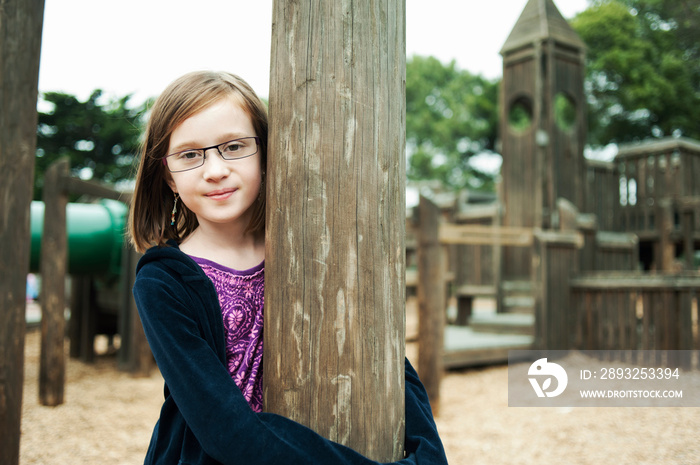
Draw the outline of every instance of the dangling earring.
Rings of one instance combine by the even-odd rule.
[[[177,210],[177,203],[179,196],[176,192],[175,194],[174,203],[173,208],[171,214],[171,226],[174,226],[175,224],[175,217]]]

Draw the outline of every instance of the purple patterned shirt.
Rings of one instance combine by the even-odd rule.
[[[262,377],[263,331],[264,277],[264,262],[248,270],[238,271],[199,257],[190,257],[199,265],[214,284],[222,311],[225,333],[228,371],[254,412],[262,412]]]

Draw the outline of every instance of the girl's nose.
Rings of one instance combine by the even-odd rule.
[[[230,166],[228,162],[222,158],[216,148],[212,148],[205,155],[205,159],[203,169],[203,174],[205,179],[211,179],[215,180],[223,178],[230,174]]]

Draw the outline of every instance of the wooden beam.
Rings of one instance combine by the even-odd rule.
[[[533,236],[534,232],[533,228],[527,228],[479,225],[459,225],[447,223],[441,223],[439,230],[439,241],[444,244],[487,245],[513,246],[520,247],[530,247],[533,243]]]
[[[30,252],[30,206],[32,198],[36,141],[38,76],[44,4],[44,0],[5,0],[0,7],[0,269],[0,465],[15,465],[19,463],[21,411],[24,375],[24,353],[26,318],[26,281],[29,270]]]
[[[665,274],[661,273],[647,274],[640,272],[599,272],[595,273],[588,273],[577,276],[571,280],[571,286],[577,289],[583,290],[588,289],[630,289],[634,290],[653,289],[671,289],[675,290],[690,289],[700,289],[700,273],[694,272],[670,273]]]
[[[273,9],[271,68],[269,157],[267,171],[267,193],[264,388],[265,409],[293,419],[376,460],[386,462],[402,458],[404,433],[405,269],[405,0],[381,0],[374,2],[307,2],[276,0]]]
[[[81,179],[68,176],[65,181],[66,185],[66,191],[73,194],[87,195],[95,197],[115,200],[127,203],[132,193],[123,193],[101,183],[93,180],[81,180]]]

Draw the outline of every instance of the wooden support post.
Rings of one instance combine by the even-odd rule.
[[[580,270],[579,257],[579,250],[583,245],[583,236],[577,232],[558,233],[540,231],[535,234],[535,241],[533,253],[533,285],[535,289],[535,348],[547,350],[571,350],[576,339],[575,330],[576,321],[570,299],[570,279]]]
[[[271,67],[269,156],[267,171],[267,208],[264,385],[265,410],[287,416],[377,461],[393,461],[403,456],[404,417],[405,289],[405,0],[381,0],[374,2],[306,2],[275,0],[273,8]]]
[[[695,208],[685,207],[682,212],[681,225],[683,240],[684,270],[693,270],[694,268],[694,228],[693,228],[695,220]]]
[[[418,359],[418,371],[429,397],[434,415],[439,415],[440,384],[443,373],[444,334],[445,318],[445,271],[442,250],[438,236],[440,213],[439,207],[421,195],[419,200],[418,213],[419,228],[417,232],[418,252],[418,296],[419,312]]]
[[[659,236],[659,240],[656,245],[655,262],[657,271],[671,271],[673,268],[673,263],[675,254],[675,250],[671,235],[674,227],[673,220],[672,204],[670,199],[662,199],[657,201],[658,205],[656,211],[657,225]]]
[[[65,327],[65,310],[66,306],[65,291],[68,252],[67,243],[66,210],[68,199],[65,189],[65,181],[69,176],[69,160],[65,158],[57,161],[48,168],[45,174],[43,197],[45,208],[44,229],[42,237],[40,268],[42,278],[41,295],[42,318],[41,323],[41,347],[39,385],[39,400],[42,405],[55,406],[64,403],[65,371],[65,353],[64,349]]]
[[[580,270],[584,272],[596,270],[597,239],[597,234],[599,227],[597,219],[594,215],[583,215],[583,220],[578,222],[578,231],[582,234],[584,241],[580,256]]]
[[[94,338],[95,318],[92,313],[95,302],[92,280],[90,276],[86,275],[77,275],[71,277],[71,291],[69,331],[70,347],[70,357],[79,358],[84,362],[89,363],[94,363]]]
[[[15,465],[19,463],[21,413],[24,375],[24,351],[26,320],[26,281],[29,270],[30,248],[30,204],[32,199],[36,137],[37,114],[36,107],[44,0],[6,0],[0,8],[0,278],[0,465]]]
[[[119,355],[120,368],[128,371],[138,377],[149,377],[154,367],[154,360],[148,344],[131,290],[135,281],[136,265],[141,255],[130,246],[125,244],[122,250],[122,264],[121,268],[123,273],[121,277],[119,331],[122,336],[122,343]]]

